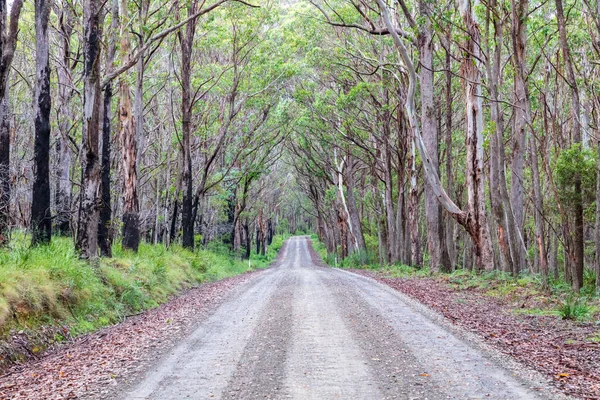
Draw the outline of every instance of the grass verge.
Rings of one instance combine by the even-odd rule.
[[[52,344],[117,323],[128,316],[157,306],[179,292],[207,281],[213,281],[240,274],[252,270],[266,267],[275,259],[285,237],[276,236],[266,255],[252,254],[250,260],[242,260],[223,245],[212,245],[206,249],[198,249],[193,252],[174,245],[168,249],[161,245],[141,243],[138,254],[123,250],[118,244],[113,247],[113,258],[102,258],[91,264],[79,259],[70,238],[53,238],[51,245],[31,248],[27,239],[22,235],[16,234],[9,247],[0,251],[0,368],[40,353]]]

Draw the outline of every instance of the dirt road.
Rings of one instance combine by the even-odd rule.
[[[280,265],[257,275],[238,289],[188,337],[156,365],[150,369],[139,383],[121,396],[126,399],[378,399],[536,399],[546,398],[490,359],[483,352],[436,323],[421,309],[400,294],[367,278],[344,271],[317,266],[311,261],[307,238],[292,238],[284,249],[283,260]]]

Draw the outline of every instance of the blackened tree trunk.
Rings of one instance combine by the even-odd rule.
[[[139,207],[137,193],[137,176],[136,167],[137,149],[135,139],[134,119],[133,119],[129,85],[122,79],[120,85],[120,98],[119,115],[121,123],[121,132],[120,136],[121,142],[122,166],[123,170],[123,235],[122,244],[124,249],[130,249],[137,252],[140,238],[139,227]]]
[[[105,257],[111,257],[111,249],[110,224],[112,211],[111,200],[111,180],[110,171],[111,149],[111,107],[113,92],[111,81],[104,89],[103,110],[102,138],[101,175],[101,201],[99,217],[100,221],[98,227],[98,242],[101,255]]]
[[[100,60],[102,33],[101,28],[102,4],[101,0],[83,0],[83,28],[84,32],[83,43],[83,53],[84,57],[83,80],[84,85],[83,98],[83,127],[81,152],[82,172],[81,189],[76,248],[83,259],[93,259],[97,257],[98,243],[99,203],[100,180],[99,139],[100,81]]]
[[[178,214],[179,208],[179,192],[177,192],[175,197],[172,216],[171,219],[170,230],[169,239],[169,243],[173,243],[174,241],[177,237],[177,221],[179,213]]]
[[[50,182],[49,165],[50,143],[50,117],[51,105],[50,82],[49,47],[48,24],[50,9],[49,0],[35,0],[36,55],[36,73],[34,111],[35,116],[34,161],[34,178],[32,194],[31,213],[32,245],[49,243],[51,239],[52,223],[50,204]]]
[[[267,244],[269,247],[272,243],[274,235],[274,225],[271,218],[269,218],[268,223],[268,229]]]
[[[111,127],[112,113],[113,82],[110,80],[104,88],[102,134],[101,176],[101,199],[98,230],[98,241],[101,255],[105,257],[111,257],[112,253],[111,221],[112,216],[111,193],[111,141],[112,131]],[[114,65],[119,19],[119,5],[117,0],[113,0],[111,4],[111,14],[110,41],[106,61],[106,71],[109,73],[114,70]]]
[[[250,232],[248,219],[246,219],[243,225],[243,227],[245,234],[245,241],[246,239],[245,248],[245,259],[249,259],[251,254],[251,234]]]
[[[256,253],[257,255],[260,254],[261,250],[261,232],[259,226],[257,222],[256,235]]]
[[[192,116],[191,69],[192,48],[196,27],[196,20],[191,20],[186,25],[185,30],[179,31],[179,38],[181,50],[181,75],[180,79],[182,91],[181,107],[182,129],[181,151],[182,155],[182,164],[181,177],[183,188],[182,215],[182,230],[183,232],[182,243],[185,248],[194,249],[194,236],[192,174],[191,145],[191,120]],[[193,15],[196,6],[196,2],[192,1],[188,8],[188,15]]]
[[[23,3],[23,0],[15,0],[10,9],[10,19],[7,18],[9,9],[6,0],[0,0],[0,48],[1,52],[0,57],[0,245],[5,245],[8,241],[8,237],[10,225],[10,121],[10,114],[7,83],[16,45],[18,32],[18,23]]]

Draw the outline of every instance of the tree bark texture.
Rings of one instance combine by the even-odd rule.
[[[13,59],[17,41],[18,29],[18,24],[23,3],[23,0],[15,0],[10,9],[10,19],[8,16],[9,12],[9,8],[6,0],[0,0],[0,48],[1,52],[0,57],[0,246],[7,244],[9,239],[10,223],[10,199],[11,194],[10,181],[11,177],[10,172],[10,128],[10,117],[8,79]]]
[[[50,120],[51,104],[50,81],[49,46],[48,25],[50,10],[50,4],[48,0],[35,0],[36,53],[36,72],[34,110],[35,117],[34,160],[34,178],[32,194],[31,215],[32,245],[50,243],[52,230],[52,221],[50,203],[50,166],[49,162],[50,148]]]
[[[102,2],[98,0],[83,0],[84,33],[83,38],[83,81],[84,85],[83,98],[83,127],[81,153],[82,172],[80,202],[76,247],[82,258],[87,259],[95,259],[98,255],[98,238],[100,179],[99,138],[100,82],[100,61],[102,32],[100,23]]]

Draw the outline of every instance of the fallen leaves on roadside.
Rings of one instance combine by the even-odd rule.
[[[567,395],[584,399],[600,399],[600,341],[589,340],[598,336],[598,327],[592,323],[580,323],[560,319],[554,316],[528,315],[516,315],[511,312],[517,306],[501,298],[487,296],[472,287],[462,291],[452,287],[446,283],[432,278],[389,278],[372,271],[354,270],[353,272],[373,278],[411,297],[441,313],[454,324],[480,335],[490,344],[502,352],[515,358],[524,364],[544,374]]]

